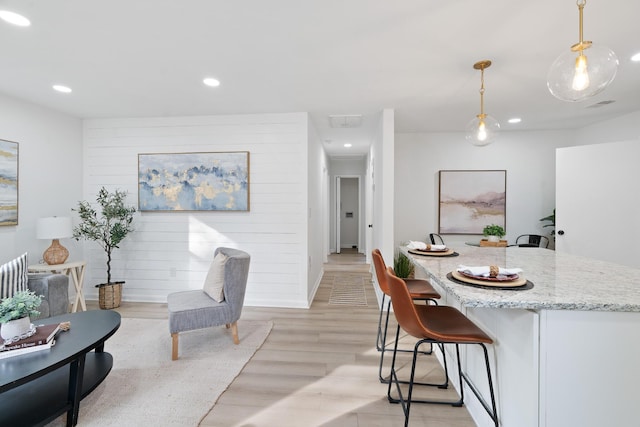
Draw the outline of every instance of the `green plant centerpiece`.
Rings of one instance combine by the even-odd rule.
[[[0,302],[0,324],[2,324],[0,331],[0,335],[5,341],[13,339],[27,333],[31,328],[31,316],[37,317],[40,313],[38,310],[42,301],[42,296],[36,294],[32,291],[27,290],[17,292],[11,297],[6,298]]]
[[[483,231],[483,235],[489,239],[487,240],[496,242],[506,235],[505,229],[501,226],[493,224],[484,227]]]
[[[415,270],[414,264],[402,253],[399,253],[394,260],[394,271],[397,277],[402,278],[409,278],[413,277]]]
[[[113,282],[111,276],[111,269],[112,253],[129,233],[133,231],[133,220],[136,209],[132,206],[127,206],[125,203],[127,192],[118,190],[110,192],[103,187],[98,192],[96,200],[100,208],[100,213],[87,201],[79,202],[77,211],[81,222],[73,229],[73,237],[77,240],[83,239],[95,241],[102,247],[106,255],[106,269],[107,279],[105,283],[98,284],[101,308],[114,308],[120,305],[122,281]]]

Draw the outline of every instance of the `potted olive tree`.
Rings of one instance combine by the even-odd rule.
[[[124,281],[113,282],[111,276],[111,259],[112,251],[117,248],[120,243],[133,229],[132,225],[134,214],[137,210],[132,206],[126,206],[125,201],[127,193],[119,190],[108,192],[103,186],[98,193],[96,201],[100,207],[100,213],[86,201],[79,202],[77,211],[81,221],[74,229],[73,235],[76,240],[84,239],[96,241],[105,251],[107,260],[106,265],[107,282],[96,285],[99,289],[99,304],[101,309],[108,309],[118,307],[121,302],[122,286]]]
[[[506,235],[504,228],[498,225],[492,224],[484,227],[483,231],[483,235],[487,238],[488,241],[493,242],[499,242],[500,239]]]
[[[31,316],[37,316],[41,313],[37,310],[42,303],[42,297],[29,290],[16,292],[12,297],[4,298],[0,304],[0,325],[1,323],[0,336],[6,341],[21,336],[29,332],[31,328]]]

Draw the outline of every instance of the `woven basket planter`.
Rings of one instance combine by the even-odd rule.
[[[103,285],[99,285],[99,307],[102,309],[110,309],[119,307],[121,303],[122,289],[122,284],[125,282],[118,282],[113,284]]]

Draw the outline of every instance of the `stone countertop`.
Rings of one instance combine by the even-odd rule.
[[[540,248],[500,247],[474,247],[466,246],[450,246],[461,255],[454,257],[436,257],[410,254],[406,247],[401,247],[402,252],[412,260],[449,293],[467,307],[474,307],[590,311],[640,312],[640,270],[629,267]],[[454,283],[445,276],[460,265],[472,266],[493,265],[509,268],[519,268],[523,270],[522,276],[534,284],[533,288],[528,290],[506,290],[481,288]]]

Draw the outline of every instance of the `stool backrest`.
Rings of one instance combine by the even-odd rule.
[[[371,251],[374,264],[374,268],[379,286],[383,293],[390,296],[389,288],[386,277],[385,273],[387,268],[381,253],[378,248]]]
[[[394,312],[396,318],[398,323],[403,330],[409,334],[417,338],[428,338],[432,336],[421,322],[412,298],[405,282],[405,281],[395,276],[393,269],[389,266],[385,272],[386,280],[389,289]]]

